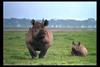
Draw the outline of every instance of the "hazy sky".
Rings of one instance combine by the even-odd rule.
[[[11,17],[18,18],[25,18],[32,19],[32,18],[36,19],[40,19],[44,18],[49,19],[76,19],[81,20],[89,18],[93,18],[96,19],[97,5],[96,1],[90,1],[90,2],[88,1],[84,2],[86,1],[82,1],[78,2],[78,1],[73,2],[75,1],[71,2],[73,1],[69,2],[71,1],[60,2],[62,1],[58,2],[47,2],[49,1],[45,2],[38,2],[34,1],[36,2],[32,1],[34,2],[3,2],[3,17],[6,18],[13,18]]]

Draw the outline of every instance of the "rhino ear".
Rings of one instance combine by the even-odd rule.
[[[75,44],[73,40],[72,45],[76,45]]]
[[[48,20],[45,20],[44,22],[44,26],[48,26]]]
[[[80,42],[78,42],[78,46],[80,46]]]
[[[34,25],[35,24],[35,20],[33,19],[32,18],[31,24]]]

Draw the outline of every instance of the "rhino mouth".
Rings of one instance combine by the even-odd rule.
[[[46,36],[39,36],[38,39],[42,39]]]

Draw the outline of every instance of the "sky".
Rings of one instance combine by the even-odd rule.
[[[37,1],[29,2],[20,2],[22,1],[18,2],[18,1],[16,2],[3,2],[3,18],[21,18],[34,19],[32,18],[37,19],[43,19],[41,18],[50,19],[71,19],[82,20],[90,18],[94,18],[96,21],[97,17],[97,14],[96,16],[97,10],[96,12],[97,8],[97,2],[95,1],[85,1],[87,2],[83,1],[79,1],[81,2],[75,1],[75,2],[73,1],[69,2],[71,1],[60,2],[62,1],[58,2],[47,2],[49,1],[45,2],[44,1],[42,2],[35,2]]]

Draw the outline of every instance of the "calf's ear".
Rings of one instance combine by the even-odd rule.
[[[78,42],[78,46],[80,46],[80,42]]]
[[[44,22],[44,26],[48,26],[48,23],[49,25],[47,18]]]
[[[75,44],[73,40],[72,45],[76,45]]]
[[[31,24],[34,25],[35,24],[35,20],[33,19],[32,18]]]

